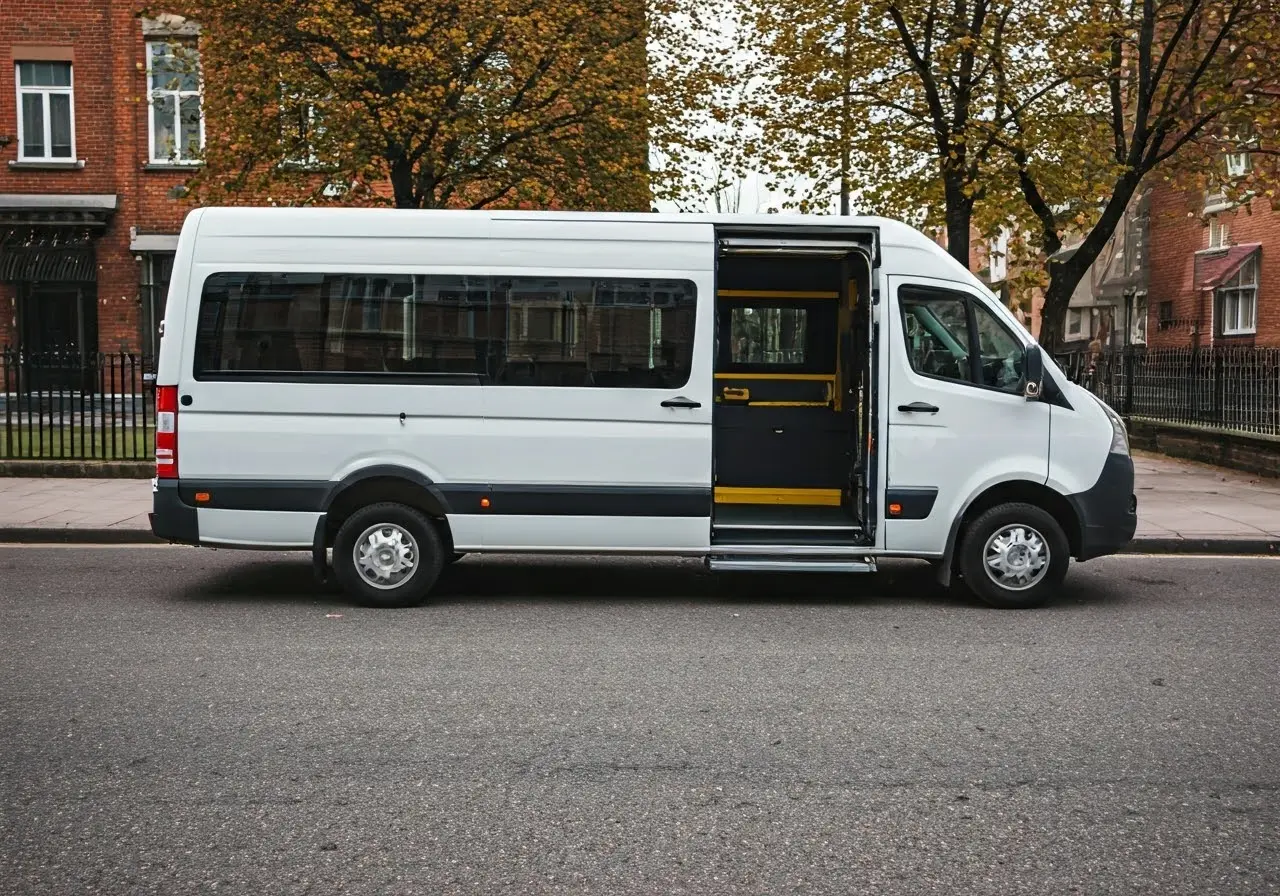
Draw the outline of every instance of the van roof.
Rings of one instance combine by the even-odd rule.
[[[850,216],[787,214],[659,213],[627,212],[499,210],[427,210],[394,208],[211,206],[194,210],[190,215],[199,217],[201,231],[206,234],[227,235],[241,233],[246,224],[269,219],[274,232],[291,231],[304,233],[312,227],[327,227],[340,218],[360,219],[365,226],[375,220],[382,224],[392,219],[403,222],[438,220],[442,217],[501,221],[624,222],[642,224],[707,224],[718,226],[795,228],[799,229],[826,228],[877,229],[881,244],[943,251],[937,243],[906,223],[886,217],[860,215]]]

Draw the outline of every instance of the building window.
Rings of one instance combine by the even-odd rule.
[[[1219,249],[1229,246],[1229,224],[1219,215],[1214,215],[1209,219],[1208,238],[1208,249]]]
[[[1069,309],[1066,316],[1066,335],[1068,339],[1090,339],[1093,334],[1093,317],[1091,309]]]
[[[142,332],[141,344],[145,356],[154,359],[158,355],[160,340],[160,324],[164,318],[167,296],[174,260],[174,252],[154,252],[143,255],[141,272]]]
[[[71,62],[16,62],[16,77],[19,112],[18,119],[19,161],[71,161],[75,159],[73,86]]]
[[[204,145],[204,121],[201,96],[201,75],[198,49],[188,44],[164,41],[149,41],[147,45],[147,65],[150,113],[149,117],[150,161],[157,164],[198,164]]]
[[[1243,177],[1248,174],[1251,166],[1250,155],[1248,152],[1226,154],[1226,167],[1228,175],[1233,178],[1238,178]]]
[[[1130,334],[1130,343],[1137,345],[1145,345],[1147,341],[1147,335],[1149,310],[1148,299],[1144,294],[1133,298],[1132,303]]]
[[[1257,254],[1246,261],[1235,275],[1221,285],[1216,292],[1222,336],[1252,334],[1256,332],[1256,320],[1258,277]]]

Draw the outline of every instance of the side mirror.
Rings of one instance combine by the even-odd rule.
[[[1041,389],[1044,377],[1044,366],[1041,346],[1033,345],[1026,349],[1024,359],[1024,397],[1029,401],[1039,400],[1041,393]]]

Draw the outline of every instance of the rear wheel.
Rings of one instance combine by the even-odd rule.
[[[392,608],[415,606],[423,602],[439,577],[444,561],[444,550],[439,534],[431,521],[416,509],[396,503],[379,503],[362,508],[351,515],[341,526],[334,541],[333,564],[336,576],[349,596],[358,603],[371,607]]]
[[[1008,503],[984,511],[967,529],[959,553],[959,568],[967,586],[985,602],[994,607],[1010,609],[1027,609],[1042,606],[1056,594],[1065,578],[1069,563],[1070,548],[1065,534],[1053,516],[1039,507],[1023,503]]]

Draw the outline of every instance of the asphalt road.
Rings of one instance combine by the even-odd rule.
[[[1278,561],[1114,558],[1075,569],[1066,599],[1040,612],[999,612],[940,594],[920,567],[902,566],[873,578],[712,580],[694,564],[594,560],[466,561],[448,573],[435,604],[405,612],[361,610],[313,587],[306,559],[181,549],[60,549],[0,548],[0,892],[7,894],[446,894],[637,893],[1256,894],[1280,891],[1280,593]]]

